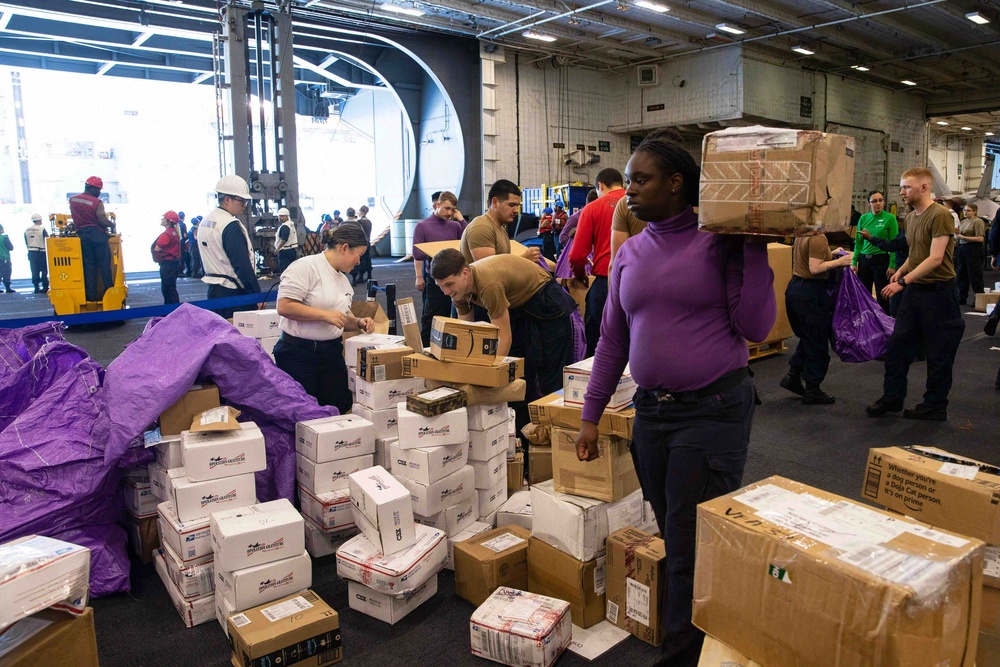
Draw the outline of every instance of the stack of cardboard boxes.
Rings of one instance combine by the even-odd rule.
[[[344,338],[344,348],[345,360],[348,370],[349,390],[357,397],[357,380],[359,376],[359,362],[361,358],[361,349],[368,348],[374,350],[394,350],[405,345],[404,338],[401,336],[374,333],[356,335]],[[390,382],[400,378],[393,377],[395,364],[377,363],[373,359],[371,363],[366,364],[363,375],[369,383],[376,382]],[[367,401],[363,405],[370,405]],[[384,393],[389,393],[387,388]]]
[[[157,514],[156,507],[158,500],[151,485],[150,473],[147,468],[132,468],[127,471],[122,481],[124,501],[127,512],[127,526],[130,545],[143,564],[152,563],[154,553],[160,544],[157,529]]]
[[[273,362],[274,360],[273,349],[280,336],[279,317],[276,309],[237,311],[233,316],[233,325],[245,336],[257,339],[264,351]]]

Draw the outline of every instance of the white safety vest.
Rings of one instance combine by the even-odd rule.
[[[289,236],[287,241],[283,247],[282,245],[282,250],[292,249],[296,249],[298,245],[297,240],[297,234],[295,222],[290,219],[283,223],[279,228],[275,238],[276,245],[280,239],[281,228],[286,226],[289,230]]]
[[[235,224],[239,226],[245,238],[252,267],[254,263],[254,253],[250,238],[245,228],[237,218],[221,208],[216,208],[201,220],[198,226],[198,244],[205,275],[201,280],[208,284],[214,284],[233,289],[240,289],[244,287],[237,278],[233,267],[223,247],[223,234],[228,225]]]
[[[45,236],[45,230],[43,226],[32,224],[24,233],[28,251],[46,251]]]

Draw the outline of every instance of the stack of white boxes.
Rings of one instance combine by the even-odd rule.
[[[129,539],[135,552],[144,563],[149,563],[148,557],[151,549],[155,549],[157,545],[155,538],[157,513],[156,508],[158,501],[151,484],[150,473],[147,468],[134,468],[128,470],[123,480],[123,492],[126,509],[128,510],[128,523]]]
[[[305,550],[305,532],[303,519],[287,499],[282,499],[227,511],[213,513],[211,517],[211,540],[215,555],[215,587],[214,608],[216,617],[224,631],[228,632],[227,619],[231,615],[284,597],[310,587],[312,583],[312,562]]]
[[[375,429],[371,422],[356,415],[341,415],[296,423],[297,479],[299,500],[302,515],[305,519],[306,545],[310,554],[316,558],[332,554],[336,551],[333,543],[356,531],[350,506],[348,474],[372,467],[375,447]]]
[[[267,309],[235,312],[233,316],[233,324],[243,335],[257,339],[267,355],[274,361],[273,349],[280,336],[280,330],[278,325],[279,317],[276,309]]]
[[[477,509],[479,521],[495,528],[497,511],[507,498],[507,453],[509,442],[509,426],[510,418],[507,403],[476,405],[468,407],[469,447],[469,461],[475,471],[475,486],[477,490]]]
[[[374,334],[361,334],[344,339],[344,348],[345,360],[348,370],[349,387],[352,393],[356,395],[358,352],[362,347],[372,347],[380,349],[387,349],[406,344],[403,336],[372,333]]]

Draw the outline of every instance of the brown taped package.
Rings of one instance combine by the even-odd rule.
[[[763,667],[758,663],[753,661],[727,645],[711,636],[706,636],[700,656],[698,667]]]
[[[385,349],[377,349],[373,347],[362,347],[358,349],[357,370],[357,376],[370,382],[394,380],[403,378],[402,365],[402,359],[406,356],[413,353],[412,349],[406,346],[400,346],[395,348]]]
[[[501,403],[509,403],[523,400],[526,392],[526,381],[520,378],[500,387],[487,387],[470,384],[427,379],[425,385],[427,389],[432,389],[444,387],[448,387],[460,390],[465,394],[467,406],[484,405],[495,405]]]
[[[524,488],[524,454],[518,450],[513,459],[507,459],[507,481],[508,495]]]
[[[145,518],[139,518],[129,513],[129,524],[128,528],[129,540],[132,550],[138,557],[143,564],[152,564],[154,556],[154,552],[160,545],[157,519],[159,515],[155,514]]]
[[[188,430],[195,415],[220,405],[220,396],[217,386],[210,384],[196,385],[162,413],[159,420],[161,436],[178,435],[184,430]]]
[[[553,481],[557,492],[614,502],[620,500],[638,489],[639,485],[628,443],[625,439],[613,436],[599,436],[598,441],[598,458],[591,461],[580,461],[577,455],[576,443],[578,432],[554,427],[551,432]]]
[[[979,312],[986,312],[987,306],[991,304],[997,304],[1000,300],[1000,293],[994,292],[989,293],[979,293],[975,294],[975,310]]]
[[[586,562],[582,562],[537,538],[531,537],[528,547],[528,591],[569,602],[573,624],[583,628],[588,628],[604,620],[605,606],[605,556]]]
[[[772,477],[698,506],[697,551],[692,620],[698,627],[766,667],[840,667],[866,665],[885,667],[927,667],[931,665],[973,667],[980,619],[984,543],[938,529],[902,516],[878,510],[781,477]]]
[[[0,664],[4,667],[51,667],[65,665],[76,667],[99,667],[93,608],[87,608],[82,615],[76,617],[63,612],[50,609],[31,615],[30,619],[47,622],[48,625],[21,643],[14,650],[0,658]],[[12,635],[14,626],[4,631]]]
[[[781,243],[768,243],[768,263],[774,275],[773,287],[777,305],[777,313],[775,322],[771,330],[763,341],[755,341],[759,343],[772,342],[786,339],[792,336],[791,328],[786,309],[784,295],[792,276],[793,263],[792,258],[792,247]]]
[[[562,392],[560,391],[529,403],[529,413],[532,423],[578,431],[581,425],[582,415],[582,409],[564,405]],[[598,430],[601,435],[614,436],[631,440],[635,412],[634,407],[617,412],[604,412],[598,425]]]
[[[476,365],[458,362],[443,362],[428,354],[412,354],[403,359],[403,377],[422,377],[426,379],[461,384],[469,384],[485,387],[502,388],[524,376],[524,358],[506,357],[489,366]]]
[[[831,231],[844,231],[849,227],[855,169],[855,141],[853,137],[815,131],[755,126],[729,129],[707,134],[703,141],[699,199],[699,228],[709,232],[779,236],[799,236]]]
[[[543,447],[532,445],[528,447],[528,470],[529,484],[533,485],[553,479],[552,451],[552,447]]]
[[[496,361],[499,338],[499,328],[488,322],[468,322],[457,319],[434,316],[430,336],[430,350],[434,357],[442,361],[454,361],[473,365],[492,366]]]
[[[236,664],[248,667],[262,667],[266,665],[296,664],[300,667],[324,667],[342,660],[341,634],[338,614],[311,590],[307,589],[276,601],[267,603],[228,617],[228,632]]]
[[[658,647],[662,642],[662,620],[660,616],[660,602],[665,593],[666,575],[666,558],[664,540],[635,528],[629,527],[617,531],[607,538],[607,576],[606,591],[607,599],[606,618],[610,622],[648,643]]]
[[[507,525],[475,536],[465,541],[454,543],[455,592],[478,607],[500,586],[504,586],[527,591],[527,551],[530,532],[517,525]]]

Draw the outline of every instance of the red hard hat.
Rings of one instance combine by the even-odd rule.
[[[86,185],[96,187],[103,190],[103,182],[101,178],[97,176],[90,176],[85,182]]]
[[[176,224],[179,222],[179,217],[177,213],[172,210],[168,210],[167,212],[163,214],[163,218],[164,218],[173,223]]]

